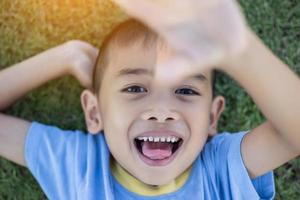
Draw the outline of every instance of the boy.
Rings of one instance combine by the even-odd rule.
[[[22,145],[26,138],[25,151],[26,163],[50,199],[166,199],[270,199],[274,196],[273,179],[270,170],[299,155],[299,126],[296,120],[300,117],[299,110],[299,79],[272,55],[249,30],[246,34],[248,45],[228,59],[218,57],[219,69],[224,71],[240,82],[256,101],[269,120],[249,133],[242,132],[237,134],[222,134],[215,136],[218,119],[224,107],[224,99],[219,96],[212,98],[212,67],[172,66],[172,75],[168,74],[170,66],[162,65],[173,56],[173,50],[161,38],[138,22],[130,21],[121,26],[104,42],[95,70],[93,91],[86,90],[80,95],[89,132],[95,134],[104,129],[104,134],[86,135],[78,131],[71,132],[33,122],[33,124],[1,114],[1,154],[20,164],[25,164]],[[17,92],[8,96],[2,83],[0,91],[2,99],[0,104],[2,109],[29,90],[52,78],[68,73],[74,74],[86,87],[90,85],[89,81],[83,81],[82,74],[88,74],[90,62],[95,57],[95,49],[79,42],[74,42],[79,46],[85,46],[84,65],[65,65],[61,66],[57,63],[67,63],[63,60],[58,61],[51,70],[41,70],[38,78],[32,78],[34,71],[39,69],[39,64],[55,57],[55,52],[59,55],[68,48],[62,46],[19,64],[0,73],[0,82],[10,86],[9,90]],[[25,74],[19,81],[10,79],[17,73]],[[21,148],[11,153],[11,146],[17,143]],[[205,144],[208,136],[214,136],[210,142]],[[108,147],[113,156],[109,157]],[[279,74],[282,81],[278,83]],[[269,77],[263,77],[267,72]]]

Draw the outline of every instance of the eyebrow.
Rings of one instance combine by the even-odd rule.
[[[154,75],[153,71],[147,70],[149,69],[139,68],[125,68],[120,70],[117,75],[118,77],[122,76],[133,75],[143,75],[152,76]],[[199,73],[187,77],[186,80],[188,79],[192,79],[197,81],[206,82],[207,82],[207,79],[203,74]]]
[[[148,70],[149,69],[139,68],[127,68],[120,70],[117,75],[118,77],[122,76],[131,75],[144,75],[153,76],[153,72]]]
[[[207,82],[207,79],[203,74],[199,73],[198,74],[189,76],[187,79],[192,79],[197,80],[203,82]]]

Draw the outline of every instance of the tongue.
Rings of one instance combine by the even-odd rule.
[[[168,142],[154,142],[144,141],[146,142],[142,142],[142,151],[145,156],[153,160],[162,159],[164,159],[171,156],[172,154],[172,150],[173,144]]]

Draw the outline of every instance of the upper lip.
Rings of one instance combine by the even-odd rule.
[[[182,121],[178,122],[163,123],[159,123],[150,121],[140,120],[142,121],[138,121],[131,126],[129,130],[130,138],[131,141],[138,138],[139,137],[171,137],[175,137],[179,138],[183,140],[187,139],[189,136],[190,131],[187,125],[187,124]]]
[[[171,136],[176,137],[182,139],[183,139],[183,136],[178,133],[174,131],[169,130],[165,130],[161,129],[163,130],[153,130],[144,132],[136,136],[135,138],[140,137],[167,137]]]

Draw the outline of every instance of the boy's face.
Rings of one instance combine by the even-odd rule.
[[[170,50],[165,46],[159,45],[146,49],[138,43],[130,47],[112,48],[109,56],[110,62],[103,78],[99,96],[98,109],[101,123],[105,133],[105,137],[111,153],[120,165],[131,174],[145,183],[152,185],[163,185],[173,180],[191,165],[204,146],[209,133],[213,134],[219,115],[222,111],[224,102],[222,98],[217,98],[212,102],[211,75],[210,70],[202,70],[197,68],[177,69],[178,68],[167,69],[160,65],[170,57]],[[169,137],[171,141],[167,142]]]

